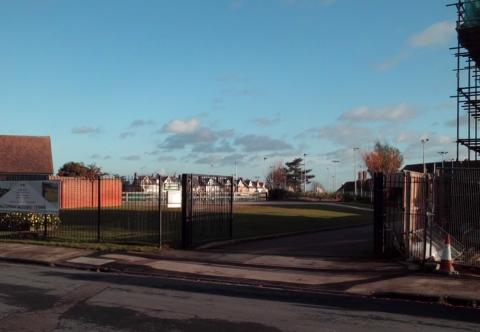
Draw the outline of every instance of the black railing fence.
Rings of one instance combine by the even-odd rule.
[[[387,175],[375,174],[375,252],[379,255],[401,255],[407,258],[422,262],[428,259],[440,260],[446,236],[450,235],[452,243],[452,254],[457,264],[480,267],[480,170],[465,168],[445,168],[436,170],[436,174],[428,174],[409,172]]]
[[[219,239],[226,239],[232,237],[233,218],[233,201],[234,197],[233,178],[224,176],[214,176],[190,174],[182,175],[182,187],[187,189],[183,191],[182,201],[185,203],[182,206],[183,226],[182,224],[183,236],[183,246],[188,247]]]
[[[188,201],[194,204],[185,204],[184,196],[187,188],[182,186],[183,179],[196,177],[187,173],[181,176],[169,177],[160,176],[110,177],[105,176],[89,178],[77,177],[52,177],[48,179],[58,181],[60,189],[58,196],[59,207],[58,214],[50,214],[0,211],[0,239],[31,239],[55,241],[86,242],[103,242],[133,244],[145,244],[176,247],[192,246],[197,243],[226,238],[225,234],[219,231],[223,227],[231,227],[232,206],[226,203],[232,201],[231,184],[233,179],[227,177],[211,176],[203,176],[201,181],[188,188],[199,195],[187,195]],[[183,227],[190,227],[184,218],[185,214],[194,216],[195,225],[193,237],[194,241],[184,238],[186,233]],[[10,176],[7,182],[0,180],[0,199],[2,194],[2,186],[7,187],[17,182],[30,180],[20,177]],[[228,226],[221,226],[223,222]]]

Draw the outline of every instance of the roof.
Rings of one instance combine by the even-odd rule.
[[[53,164],[50,137],[44,136],[20,136],[0,135],[0,173],[7,174],[53,174]]]

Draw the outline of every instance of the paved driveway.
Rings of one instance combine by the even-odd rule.
[[[368,225],[337,230],[312,233],[301,235],[254,241],[230,245],[209,249],[209,251],[217,251],[235,253],[243,253],[263,255],[274,255],[304,257],[312,257],[342,259],[368,259],[372,257],[373,251],[373,225]]]

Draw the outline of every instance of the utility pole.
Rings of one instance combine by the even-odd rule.
[[[357,182],[356,165],[356,151],[359,151],[359,147],[355,147],[351,150],[353,150],[353,163],[354,177],[353,176],[354,183],[354,198],[356,201],[357,193]]]
[[[429,138],[424,138],[426,139],[421,139],[422,147],[422,153],[423,167],[423,171],[425,175],[427,173],[426,169],[425,158],[425,145],[429,140]]]
[[[304,194],[306,191],[307,178],[306,173],[306,158],[307,154],[305,153],[303,154],[304,158]]]

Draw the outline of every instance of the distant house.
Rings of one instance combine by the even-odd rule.
[[[219,183],[213,178],[209,178],[206,184],[206,191],[207,195],[213,195],[218,192],[219,192],[221,187]]]
[[[140,176],[138,179],[138,185],[140,188],[139,192],[140,191],[148,193],[158,193],[159,191],[159,179],[155,177],[147,176]]]
[[[325,190],[322,186],[318,185],[316,185],[313,189],[315,193],[320,194],[324,194],[326,191]]]
[[[42,180],[47,179],[54,173],[50,137],[44,136],[20,136],[0,135],[0,180],[16,179],[27,180]]]
[[[249,191],[249,187],[246,181],[245,181],[241,178],[240,177],[237,181],[236,190],[236,192],[241,193],[248,193]]]
[[[268,190],[266,186],[265,182],[257,181],[253,181],[253,183],[252,184],[255,189],[255,192],[262,193],[268,193]]]
[[[357,196],[368,197],[372,196],[373,184],[373,179],[369,178],[363,181],[357,180]],[[353,195],[355,194],[355,185],[354,181],[347,181],[336,191],[338,192]]]
[[[133,181],[130,185],[127,185],[124,191],[132,192],[159,193],[159,175],[153,175],[149,176],[147,175],[143,175],[137,176],[135,173]],[[173,190],[180,190],[180,182],[178,177],[170,176],[161,176],[160,179],[162,182],[162,192]]]

